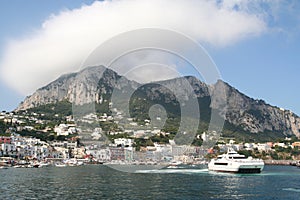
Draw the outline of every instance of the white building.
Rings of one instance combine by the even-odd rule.
[[[245,143],[244,146],[246,150],[253,150],[254,146],[254,144],[252,143]]]
[[[259,143],[255,145],[255,149],[256,148],[260,151],[267,151],[271,150],[271,148],[268,144],[264,143]]]
[[[118,139],[114,139],[114,143],[118,146],[127,147],[131,147],[133,143],[133,140],[132,139],[122,138],[116,138]]]
[[[55,158],[59,158],[68,159],[69,157],[69,150],[63,147],[55,147],[55,151],[52,151],[51,153],[51,157]]]
[[[284,143],[275,143],[274,146],[283,147],[283,148],[287,148],[287,145]]]
[[[60,125],[55,127],[54,130],[54,131],[57,135],[58,136],[62,135],[63,136],[68,136],[69,134],[73,134],[78,132],[77,127],[76,129],[75,124],[60,124]]]
[[[77,147],[77,141],[53,141],[51,144],[52,146],[56,148],[56,147],[67,148],[67,149],[69,148],[73,149]]]

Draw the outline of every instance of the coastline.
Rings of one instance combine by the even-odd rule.
[[[265,165],[291,165],[295,164],[296,166],[296,162],[297,162],[299,161],[291,160],[264,160]]]

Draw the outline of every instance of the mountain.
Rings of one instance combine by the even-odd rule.
[[[82,105],[96,102],[97,108],[104,109],[101,105],[110,101],[114,94],[124,95],[116,100],[121,104],[129,104],[131,117],[142,118],[148,118],[148,111],[152,105],[159,104],[163,106],[171,116],[180,116],[182,111],[180,105],[185,105],[196,99],[199,104],[200,110],[200,117],[202,124],[208,124],[212,110],[217,110],[220,116],[225,119],[225,124],[223,133],[228,136],[253,137],[282,137],[295,135],[300,138],[300,118],[295,114],[290,111],[284,110],[266,103],[262,100],[255,100],[243,94],[233,87],[221,80],[213,85],[207,85],[196,78],[192,76],[182,77],[143,85],[119,75],[115,72],[102,66],[88,67],[76,73],[64,75],[44,87],[39,89],[20,104],[16,111],[38,108],[49,105],[56,105],[62,102],[72,102],[76,105]],[[132,94],[127,103],[125,98]],[[210,94],[217,94],[213,100]],[[222,96],[227,98],[221,101]],[[109,109],[107,104],[106,109]]]
[[[92,67],[86,68],[77,73],[74,73],[63,75],[56,80],[45,86],[39,89],[34,93],[30,96],[26,97],[24,101],[20,104],[17,110],[24,110],[36,107],[47,104],[54,103],[65,100],[72,102],[79,105],[87,103],[96,102],[100,101],[99,90],[99,77],[103,77],[103,81],[111,88],[117,87],[116,82],[120,76],[111,70],[109,70],[101,66],[96,67]],[[131,85],[136,88],[137,83],[128,80],[121,83],[124,85]],[[105,93],[110,91],[101,91],[101,93]]]

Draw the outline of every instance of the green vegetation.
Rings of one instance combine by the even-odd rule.
[[[6,130],[9,128],[9,124],[7,124],[2,121],[0,121],[0,136],[8,136],[11,134],[7,133],[6,134]]]
[[[261,142],[276,141],[279,139],[284,139],[285,137],[285,135],[281,133],[277,132],[267,131],[263,133],[251,133],[247,131],[246,131],[240,126],[235,126],[226,121],[225,122],[222,135],[223,137],[236,138],[234,139],[238,142]]]
[[[272,149],[275,151],[259,151],[256,149],[252,150],[254,151],[246,150],[239,151],[239,153],[244,155],[248,157],[251,156],[255,158],[260,158],[265,160],[269,159],[276,160],[292,160],[294,156],[299,156],[300,154],[300,149],[297,148],[299,147],[294,148],[288,147],[289,148],[278,147],[280,146],[276,146]]]
[[[211,101],[210,97],[202,97],[197,99],[200,111],[200,115],[195,119],[188,119],[192,116],[182,116],[182,108],[175,96],[169,89],[159,84],[151,83],[138,88],[132,95],[129,102],[129,113],[131,118],[140,125],[144,125],[146,119],[150,120],[149,111],[153,105],[159,104],[165,109],[167,116],[166,122],[161,130],[174,136],[177,134],[182,120],[199,120],[199,126],[196,134],[202,134],[203,132],[207,132],[211,116],[212,111],[210,107]],[[28,110],[28,112],[34,112],[40,114],[40,118],[48,121],[46,124],[35,126],[38,131],[47,127],[54,128],[54,126],[61,123],[65,123],[65,116],[72,115],[72,104],[66,100],[63,101],[36,107]],[[244,129],[243,125],[237,126],[225,121],[224,127],[222,132],[222,136],[235,138],[236,141],[241,142],[260,142],[275,141],[286,136],[279,132],[267,131],[263,133],[251,133]],[[113,88],[106,82],[108,80],[100,79],[98,86],[107,92],[105,93],[101,93],[102,103],[89,104],[73,107],[76,112],[75,115],[84,115],[94,111],[99,117],[104,113],[111,115],[112,113],[110,106],[112,92],[124,92]],[[121,131],[124,127],[120,127],[112,121],[110,122],[104,122],[88,124],[88,127],[101,127],[104,132]],[[269,117],[260,110],[251,109],[246,112],[262,122]],[[114,104],[118,105],[118,107],[125,108],[128,103],[125,99],[119,98],[114,100]],[[194,140],[193,144],[199,145],[203,142],[199,140]],[[121,77],[116,77],[114,78],[118,79]],[[1,123],[0,125],[0,132],[1,130]],[[167,138],[166,141],[171,138]]]
[[[154,104],[159,104],[166,109],[167,115],[167,119],[162,131],[170,133],[173,135],[177,134],[180,124],[181,118],[180,114],[181,114],[179,103],[176,101],[166,103],[160,100],[146,100],[146,94],[138,90],[132,97],[130,101],[130,114],[139,124],[143,124],[145,119],[150,119],[149,110]],[[48,123],[34,127],[39,130],[47,127],[54,128],[54,126],[61,123],[65,123],[64,117],[72,114],[72,103],[65,101],[52,104],[45,105],[34,108],[28,110],[28,112],[34,112],[40,114],[40,118],[48,121]],[[226,121],[225,122],[222,136],[235,138],[239,142],[258,142],[277,141],[286,137],[281,133],[276,132],[252,133],[244,130],[243,127],[233,125]],[[200,119],[197,134],[201,134],[207,131],[211,115],[211,110],[209,109],[210,99],[206,97],[198,99],[200,110]],[[97,112],[98,117],[99,116],[104,113],[111,114],[109,107],[109,101],[107,100],[100,104],[88,104],[81,106],[81,108],[76,110],[90,110],[93,105]],[[88,127],[101,127],[105,132],[116,131],[120,131],[120,127],[113,122],[100,122],[100,124],[96,123],[93,125],[89,124]],[[2,123],[0,126],[0,131],[6,130],[8,128]],[[202,141],[194,141],[194,145],[200,145]],[[252,114],[255,114],[254,110],[252,110]],[[261,113],[255,113],[259,116]],[[108,94],[105,98],[109,98]],[[164,97],[160,97],[157,99],[161,99]]]
[[[54,103],[38,106],[37,107],[28,109],[27,112],[34,112],[40,114],[44,114],[39,118],[53,121],[64,118],[66,116],[72,115],[72,103],[66,100],[55,103]]]
[[[23,130],[16,133],[20,134],[21,136],[28,137],[34,137],[43,141],[51,141],[55,140],[64,141],[68,139],[79,135],[75,134],[74,134],[66,136],[61,136],[63,135],[57,136],[52,133],[42,132],[32,130],[32,131],[27,130]]]

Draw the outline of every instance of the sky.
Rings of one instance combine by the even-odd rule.
[[[298,89],[300,85],[300,23],[300,3],[296,0],[255,0],[251,1],[243,0],[214,1],[184,0],[122,0],[104,1],[62,0],[45,1],[33,0],[2,0],[0,6],[0,110],[12,111],[28,95],[32,94],[35,90],[54,80],[62,74],[77,71],[88,55],[99,45],[112,37],[122,33],[140,28],[159,28],[177,31],[186,35],[202,45],[216,65],[220,72],[222,79],[245,94],[255,99],[263,99],[269,104],[290,110],[300,115],[300,94]],[[157,74],[153,72],[145,78],[151,79],[160,78],[169,78],[174,75],[166,70],[163,74],[159,69]],[[181,71],[188,73],[188,69],[183,68]]]

